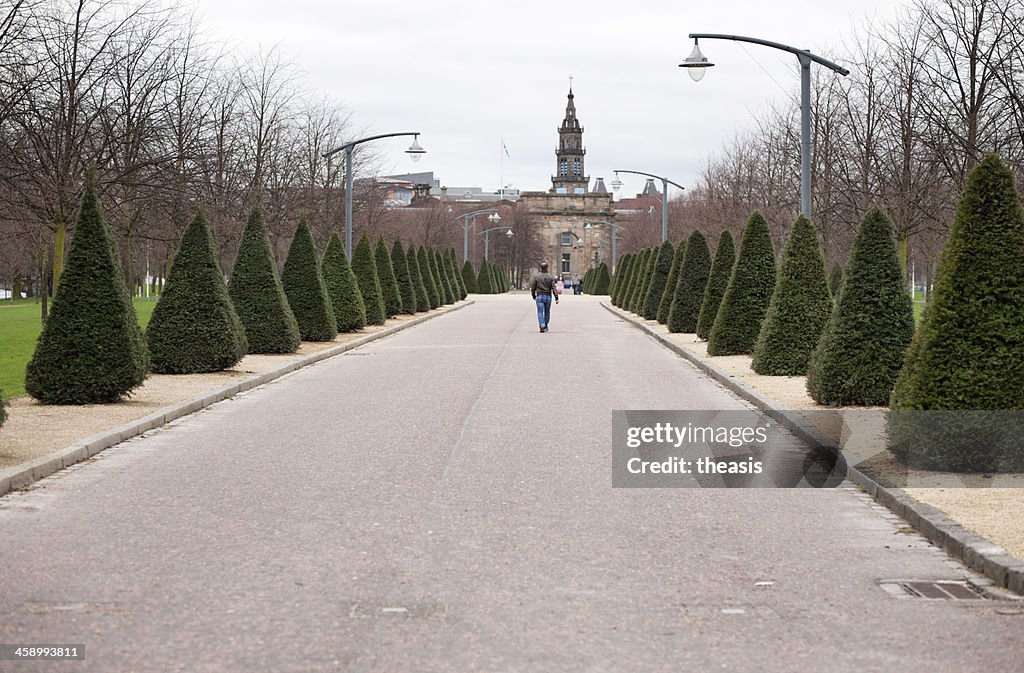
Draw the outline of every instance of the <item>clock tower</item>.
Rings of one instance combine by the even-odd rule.
[[[556,171],[552,179],[552,192],[560,194],[582,194],[587,192],[589,177],[585,175],[584,164],[585,151],[582,141],[583,128],[577,118],[573,92],[570,85],[565,115],[559,130],[559,145],[556,151]]]

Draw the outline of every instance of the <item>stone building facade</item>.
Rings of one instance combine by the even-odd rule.
[[[582,137],[584,129],[577,118],[573,92],[570,86],[564,119],[558,130],[559,142],[555,152],[556,163],[551,189],[545,192],[521,192],[520,197],[539,226],[539,238],[552,272],[567,281],[582,275],[589,269],[597,266],[602,258],[610,263],[610,227],[594,223],[590,229],[584,228],[587,223],[613,221],[615,213],[611,194],[607,191],[601,178],[596,179],[593,189],[588,188],[590,181],[585,169],[585,150]]]

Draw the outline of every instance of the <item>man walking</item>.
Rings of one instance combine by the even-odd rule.
[[[539,327],[541,333],[547,332],[550,319],[551,304],[552,300],[557,304],[559,300],[556,291],[556,279],[548,271],[548,262],[540,262],[540,273],[532,278],[530,287],[532,296],[536,302]]]

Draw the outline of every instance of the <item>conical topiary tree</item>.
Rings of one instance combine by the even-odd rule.
[[[95,192],[94,173],[89,169],[66,264],[55,294],[50,314],[37,341],[34,353],[26,369],[25,387],[30,396],[46,404],[81,404],[115,402],[144,381],[148,363],[146,348],[127,287],[114,250],[113,240],[102,215]]]
[[[453,289],[457,301],[464,299],[466,295],[461,279],[461,274],[455,263],[453,252],[449,249],[445,249],[442,253],[442,259]]]
[[[417,260],[429,301],[430,309],[435,309],[442,305],[442,297],[433,272],[429,263],[429,257],[428,252],[425,246],[420,246],[417,253]]]
[[[430,311],[431,307],[429,296],[419,264],[416,246],[410,244],[406,252],[408,264],[414,287],[416,299],[416,312],[422,312]]]
[[[754,212],[749,219],[741,241],[736,263],[709,337],[707,351],[712,356],[751,353],[756,341],[773,292],[776,278],[774,251],[767,220],[758,212]]]
[[[432,258],[431,260],[440,282],[440,289],[443,291],[445,304],[451,304],[457,302],[457,296],[443,261],[443,256],[438,250],[432,250]]]
[[[612,285],[611,292],[613,305],[620,307],[622,302],[622,294],[626,284],[626,278],[628,277],[633,256],[632,253],[626,253],[617,263],[612,280]]]
[[[776,376],[806,375],[809,359],[819,340],[833,305],[824,263],[824,258],[814,225],[801,214],[794,224],[782,255],[775,288],[753,353],[752,368],[758,374]]]
[[[642,317],[648,288],[660,250],[656,245],[646,251],[644,265],[641,270],[641,275],[637,278],[638,286],[632,300],[632,311],[636,314]]]
[[[248,349],[244,328],[229,296],[227,286],[218,262],[218,255],[204,215],[199,211],[184,232],[167,279],[147,327],[145,334],[150,356],[150,369],[156,373],[185,374],[219,371],[231,367],[240,361]]]
[[[628,278],[622,299],[622,308],[627,311],[632,311],[633,299],[637,291],[646,261],[648,253],[648,249],[644,249],[635,253],[630,268],[630,274]]]
[[[503,282],[504,272],[498,264],[489,264],[489,268],[491,273],[491,281],[492,291],[497,294],[503,293],[507,290],[506,283]]]
[[[591,284],[590,294],[597,296],[604,295],[608,295],[611,280],[606,262],[602,262],[597,268],[593,274],[594,278]]]
[[[322,260],[321,268],[325,286],[330,299],[338,332],[349,332],[361,329],[366,325],[366,311],[358,281],[345,256],[343,244],[337,234],[332,234]]]
[[[472,264],[467,258],[462,267],[462,276],[467,292],[473,294],[480,293],[477,284],[477,277]]]
[[[672,262],[672,266],[666,281],[664,290],[658,310],[657,321],[662,324],[667,324],[668,316],[676,288],[678,284],[679,272],[682,266],[686,250],[686,241],[685,239],[676,247]]]
[[[829,286],[831,294],[834,299],[837,299],[839,296],[844,275],[842,266],[838,262],[833,265],[829,279]]]
[[[952,227],[935,276],[935,284],[921,322],[919,333],[912,343],[894,389],[891,404],[893,411],[919,412],[902,415],[912,422],[889,425],[893,452],[920,467],[966,471],[1024,470],[1024,454],[1018,437],[1005,435],[1007,428],[995,427],[1002,422],[1020,425],[1006,415],[960,414],[948,415],[962,424],[951,434],[946,423],[936,423],[929,413],[923,421],[920,411],[951,410],[1012,410],[1024,407],[1024,219],[1012,170],[997,156],[987,156],[968,176]]]
[[[492,286],[492,275],[487,260],[483,259],[479,267],[477,283],[478,285],[478,290],[480,294],[493,294],[494,290]]]
[[[387,313],[383,297],[383,292],[376,268],[375,255],[365,231],[353,251],[351,266],[357,279],[366,310],[366,320],[368,325],[382,325],[386,323]]]
[[[729,281],[735,261],[735,248],[733,238],[729,231],[724,231],[720,237],[702,301],[697,326],[697,338],[707,340]]]
[[[374,260],[381,286],[386,316],[390,318],[403,312],[401,297],[401,291],[399,287],[389,251],[382,237],[380,237],[374,251]]]
[[[414,284],[408,264],[408,259],[400,240],[396,239],[392,247],[390,254],[392,265],[401,296],[401,303],[404,314],[416,314],[416,301]]]
[[[643,302],[641,314],[646,320],[655,320],[665,289],[667,278],[670,272],[675,251],[671,243],[667,239],[657,248],[657,252]]]
[[[290,246],[281,277],[283,288],[299,328],[300,338],[305,341],[321,342],[333,340],[337,334],[337,326],[331,302],[325,286],[314,241],[305,218],[301,218]]]
[[[244,327],[250,353],[291,353],[298,349],[300,342],[298,325],[285,295],[279,276],[262,215],[258,209],[254,208],[243,231],[241,243],[232,272],[229,284],[229,294]]]
[[[915,329],[911,300],[905,287],[892,222],[881,209],[873,209],[863,218],[849,258],[845,281],[829,319],[809,362],[807,388],[813,400],[826,405],[886,405]]]
[[[670,333],[688,333],[695,332],[702,302],[710,272],[711,262],[710,252],[706,239],[699,230],[694,230],[686,244],[686,251],[671,304],[667,323]]]
[[[653,249],[648,248],[642,251],[640,262],[637,267],[637,272],[633,279],[630,295],[627,305],[627,310],[634,313],[638,313],[638,307],[646,285],[646,280],[650,278],[651,262],[653,255]]]

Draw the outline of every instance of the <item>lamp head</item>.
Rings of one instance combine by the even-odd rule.
[[[679,66],[687,69],[690,76],[693,81],[698,82],[703,78],[706,69],[714,66],[701,51],[699,47],[698,41],[695,37],[693,51],[684,60]]]
[[[618,192],[622,185],[623,184],[619,177],[618,173],[616,171],[615,177],[610,183],[614,192]]]
[[[421,147],[418,142],[418,134],[414,138],[413,142],[406,151],[412,161],[417,162],[426,151],[426,150]]]
[[[495,212],[490,215],[487,218],[491,223],[495,224],[501,220],[501,219],[500,215],[496,212]]]

